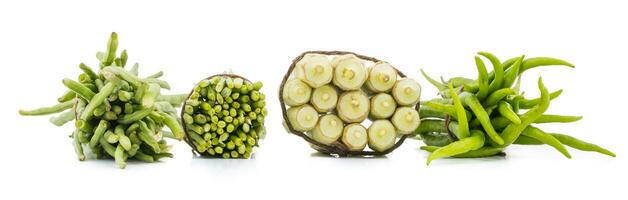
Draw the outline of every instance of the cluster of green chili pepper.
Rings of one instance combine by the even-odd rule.
[[[58,100],[59,104],[52,106],[28,111],[20,110],[20,115],[45,115],[64,112],[49,119],[52,123],[59,126],[74,120],[76,128],[71,135],[74,141],[75,150],[79,160],[85,160],[84,147],[88,148],[97,158],[114,158],[118,167],[125,168],[127,159],[132,158],[143,161],[152,162],[164,157],[173,157],[169,152],[170,148],[163,138],[165,136],[178,139],[184,138],[184,133],[176,116],[176,108],[185,100],[185,95],[160,95],[161,89],[169,89],[168,82],[158,79],[163,75],[162,71],[144,78],[138,78],[138,63],[129,70],[124,70],[128,57],[125,49],[117,57],[118,39],[116,33],[111,33],[106,52],[98,52],[96,56],[100,62],[98,74],[93,69],[82,63],[78,67],[84,72],[79,75],[78,82],[70,79],[63,79],[63,84],[69,89]],[[172,132],[162,131],[163,126],[168,126]]]
[[[422,120],[420,127],[416,130],[416,139],[422,139],[426,145],[420,149],[431,152],[427,160],[427,164],[436,159],[446,157],[469,158],[494,156],[503,154],[503,150],[511,144],[532,145],[546,144],[554,148],[568,158],[572,158],[564,145],[583,151],[593,151],[615,157],[614,153],[596,145],[562,134],[545,132],[532,124],[574,122],[580,120],[581,116],[566,116],[545,114],[551,100],[562,94],[561,90],[550,93],[543,83],[542,79],[537,80],[541,96],[535,99],[526,99],[519,90],[522,73],[530,69],[542,66],[558,66],[575,67],[570,63],[559,59],[547,57],[536,57],[526,59],[522,56],[509,59],[503,62],[491,53],[479,52],[478,54],[490,61],[494,70],[489,73],[481,57],[476,56],[475,61],[479,75],[477,79],[459,77],[438,81],[432,78],[422,71],[425,78],[439,90],[441,98],[421,102],[420,113]]]
[[[228,75],[219,75],[201,81],[197,84],[185,103],[182,116],[188,143],[199,153],[206,156],[228,158],[250,158],[254,147],[258,146],[259,140],[265,133],[264,121],[267,114],[265,96],[260,90],[264,84],[260,82],[252,83],[240,77],[232,77]]]

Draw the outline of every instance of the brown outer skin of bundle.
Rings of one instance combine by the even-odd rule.
[[[194,89],[192,89],[189,94],[186,98],[181,108],[180,116],[183,130],[185,134],[184,141],[191,147],[192,151],[192,153],[196,155],[200,155],[212,157],[216,157],[211,155],[208,152],[202,153],[197,150],[196,147],[189,138],[188,135],[189,134],[187,128],[185,128],[185,121],[183,116],[185,113],[183,108],[187,105],[187,101],[190,97],[194,91]],[[222,77],[239,78],[243,79],[246,82],[250,82],[249,80],[244,77],[234,74],[229,74],[223,73],[225,74],[218,74],[214,75],[202,80],[209,80],[215,77],[219,77],[220,76]]]
[[[302,138],[309,143],[319,148],[316,149],[323,153],[332,155],[333,154],[343,157],[352,156],[382,156],[392,152],[394,150],[403,144],[408,135],[404,135],[400,136],[395,145],[385,151],[380,152],[374,151],[351,151],[346,145],[341,142],[337,141],[329,145],[323,144],[306,135],[305,132],[296,131],[292,126],[288,119],[286,106],[282,97],[284,85],[291,75],[295,67],[297,62],[301,60],[305,55],[313,53],[327,55],[338,55],[351,54],[361,59],[376,63],[381,60],[347,51],[306,51],[293,60],[280,85],[279,92],[279,99],[282,111],[284,122],[289,132]],[[393,67],[397,72],[400,77],[404,78],[407,76],[397,69]],[[418,111],[420,104],[418,104],[415,107]]]

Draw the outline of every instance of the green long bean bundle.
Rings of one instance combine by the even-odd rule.
[[[264,137],[265,131],[264,121],[267,115],[265,95],[259,91],[263,86],[262,82],[251,82],[239,76],[231,74],[221,74],[203,80],[199,82],[186,100],[182,114],[182,120],[185,124],[186,142],[198,153],[205,156],[224,158],[250,158],[253,152],[253,148],[259,146],[259,139]]]
[[[164,73],[160,72],[145,78],[138,78],[138,63],[129,69],[125,69],[128,57],[125,49],[117,56],[118,38],[116,33],[112,33],[107,45],[107,51],[95,54],[99,61],[99,72],[95,71],[90,67],[82,63],[78,66],[82,71],[77,80],[63,79],[63,84],[69,89],[58,100],[58,105],[31,110],[19,110],[20,115],[45,115],[64,112],[49,119],[56,126],[61,126],[73,120],[76,127],[71,136],[78,159],[82,161],[86,159],[85,147],[98,159],[105,158],[113,158],[118,168],[125,168],[128,159],[135,159],[147,162],[153,162],[165,157],[173,157],[169,151],[170,147],[163,138],[169,137],[181,140],[185,135],[176,116],[176,107],[180,106],[185,97],[184,95],[161,95],[161,89],[169,89],[168,83],[158,78]],[[171,131],[161,131],[166,125]]]
[[[485,52],[479,52],[475,59],[478,75],[477,79],[472,79],[461,77],[456,77],[440,82],[430,77],[422,71],[425,78],[439,90],[440,98],[422,102],[419,113],[423,122],[415,132],[415,139],[422,139],[426,145],[420,148],[431,153],[427,161],[428,165],[432,160],[444,157],[465,158],[472,158],[505,155],[502,151],[511,144],[530,145],[536,145],[547,144],[568,158],[572,158],[565,145],[579,150],[596,152],[615,157],[614,153],[599,146],[562,134],[545,132],[537,126],[542,123],[567,123],[581,120],[581,116],[566,116],[545,114],[552,100],[561,94],[562,90],[550,93],[543,83],[542,78],[538,79],[538,88],[542,96],[535,99],[526,99],[519,90],[522,73],[529,69],[544,66],[563,66],[574,68],[573,64],[559,59],[547,57],[538,57],[525,59],[524,56],[512,58],[502,62],[493,54]],[[493,71],[488,72],[481,57],[487,58],[493,66]]]

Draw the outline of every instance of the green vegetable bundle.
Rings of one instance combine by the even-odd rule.
[[[265,133],[264,120],[267,115],[265,95],[259,91],[263,85],[260,81],[253,83],[243,77],[231,74],[219,74],[199,82],[186,100],[181,114],[182,120],[185,124],[186,142],[199,154],[212,157],[233,158],[250,158],[253,150],[259,143],[259,139],[263,137]]]
[[[160,79],[162,72],[143,78],[138,77],[138,63],[129,70],[124,70],[128,57],[126,50],[122,51],[120,55],[116,57],[116,51],[118,47],[117,33],[112,33],[108,43],[106,52],[98,52],[96,56],[100,62],[100,69],[98,73],[83,63],[79,66],[82,71],[77,81],[65,78],[62,82],[69,90],[58,99],[59,104],[52,106],[28,111],[20,110],[20,115],[43,115],[64,112],[50,119],[53,124],[60,126],[74,120],[76,129],[72,134],[75,149],[78,159],[82,161],[86,158],[83,148],[87,147],[97,158],[114,158],[118,167],[125,168],[127,159],[133,158],[147,162],[152,162],[164,157],[173,157],[169,152],[169,147],[163,137],[167,136],[181,140],[185,136],[176,116],[176,111],[175,107],[180,105],[184,99],[185,95],[175,95],[167,96],[159,94],[162,88],[169,89],[168,83]],[[172,132],[161,131],[164,126],[168,126]]]
[[[420,114],[422,122],[419,128],[415,131],[418,139],[422,139],[426,145],[420,148],[432,152],[427,160],[427,164],[436,159],[446,157],[468,158],[501,155],[503,150],[511,144],[532,145],[546,144],[554,148],[568,158],[572,158],[564,145],[583,151],[593,151],[615,157],[614,153],[597,145],[586,142],[564,134],[548,133],[538,128],[536,124],[549,123],[561,123],[574,122],[580,120],[581,116],[566,116],[545,114],[552,100],[561,94],[562,90],[550,93],[539,77],[538,86],[542,97],[527,100],[519,90],[520,79],[523,72],[536,67],[557,65],[574,68],[571,63],[556,58],[540,57],[524,59],[524,56],[512,58],[503,62],[493,55],[486,52],[480,52],[479,55],[489,60],[494,69],[489,74],[482,59],[476,55],[475,60],[479,75],[477,79],[471,79],[460,77],[451,78],[447,81],[436,81],[423,72],[426,79],[440,90],[441,97],[428,101],[421,102]]]

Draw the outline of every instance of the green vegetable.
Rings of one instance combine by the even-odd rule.
[[[476,66],[478,71],[478,78],[474,80],[461,77],[455,77],[443,82],[436,81],[422,71],[423,76],[439,90],[442,97],[422,102],[419,112],[422,117],[421,121],[412,138],[424,140],[425,145],[420,149],[432,152],[428,158],[427,164],[436,159],[444,157],[465,158],[474,158],[501,155],[503,150],[512,144],[531,145],[538,145],[545,144],[551,146],[566,157],[572,158],[565,145],[583,151],[592,151],[615,157],[614,153],[597,145],[585,142],[563,134],[548,133],[531,124],[556,123],[567,123],[579,121],[582,116],[572,116],[544,114],[549,107],[552,99],[561,95],[562,89],[550,93],[543,83],[542,78],[538,79],[538,86],[541,96],[534,99],[527,99],[519,92],[522,73],[526,70],[542,66],[560,65],[573,68],[573,64],[559,59],[546,57],[526,58],[522,56],[509,59],[502,63],[492,54],[485,52],[477,53],[490,61],[493,67],[493,71],[487,72],[485,65],[479,57],[475,57]],[[485,135],[489,140],[484,141]]]
[[[503,153],[501,148],[491,147],[486,147],[486,146],[479,149],[470,151],[452,156],[454,158],[478,158],[502,155]],[[419,149],[424,150],[429,152],[433,152],[440,148],[441,147],[435,146],[423,146]]]
[[[397,71],[389,64],[385,62],[377,62],[373,67],[369,68],[369,76],[366,82],[368,89],[374,92],[387,92],[391,90],[395,84],[398,76]]]
[[[363,150],[366,146],[368,142],[368,140],[367,131],[365,127],[359,124],[350,124],[346,126],[345,127],[342,133],[342,139],[343,144],[346,144],[349,149],[354,151],[358,151]]]
[[[331,61],[331,65],[334,70],[333,77],[333,81],[334,85],[342,89],[347,91],[352,90],[356,90],[363,86],[366,81],[369,74],[361,59],[352,54],[346,54],[344,55],[337,56]]]
[[[438,109],[427,109],[419,110],[419,102],[421,87],[415,80],[408,78],[389,63],[372,58],[348,52],[308,52],[295,59],[291,68],[284,78],[280,90],[281,94],[280,99],[284,113],[285,126],[290,132],[303,138],[308,142],[312,148],[326,154],[348,156],[384,155],[396,148],[410,135],[414,133],[421,123],[421,111],[428,116],[444,116],[443,111]],[[333,71],[330,83],[326,81],[328,77],[323,74],[326,70],[327,58],[331,58],[331,67]],[[368,129],[361,125],[366,120],[372,121]],[[313,77],[320,77],[320,82],[314,81]],[[455,112],[452,107],[451,112]]]
[[[302,81],[298,79],[291,79],[283,86],[283,90],[282,97],[285,103],[290,106],[297,106],[302,105],[310,101],[312,90],[307,84]],[[248,92],[245,86],[244,90]]]
[[[419,117],[418,111],[410,107],[400,107],[398,108],[397,108],[394,114],[390,119],[399,134],[408,134],[412,133],[417,129],[420,124],[421,121]]]
[[[500,114],[515,124],[521,124],[521,120],[517,114],[515,112],[510,104],[502,101],[503,102],[500,102],[498,106],[498,110],[499,114]]]
[[[343,121],[335,115],[331,114],[327,114],[329,115],[322,116],[318,122],[315,128],[311,131],[309,133],[313,139],[323,144],[329,145],[338,140],[342,135],[344,127]]]
[[[405,78],[397,81],[392,90],[392,95],[395,99],[399,105],[406,106],[412,106],[416,105],[419,101],[421,90],[420,85],[414,80],[409,78]]]
[[[395,141],[396,133],[395,128],[391,122],[387,120],[375,120],[368,129],[368,147],[376,151],[384,151],[390,148],[394,145]]]
[[[485,138],[484,133],[478,130],[473,130],[470,137],[464,138],[439,148],[430,154],[427,160],[427,165],[429,165],[432,160],[444,157],[448,157],[460,154],[479,149],[479,148],[483,147]]]
[[[489,89],[489,93],[492,93],[500,88],[503,82],[503,79],[504,69],[501,63],[497,57],[490,53],[486,52],[479,52],[478,54],[488,59],[491,63],[494,69],[494,74],[495,74],[494,78],[491,83],[490,81]]]
[[[20,115],[28,116],[45,115],[57,113],[64,111],[71,108],[75,103],[75,101],[69,101],[61,103],[60,103],[53,106],[40,108],[32,110],[19,110]]]
[[[289,108],[287,112],[288,120],[294,129],[298,131],[308,131],[314,128],[318,122],[319,116],[315,109],[311,105],[306,104],[301,106],[293,107]]]
[[[253,83],[238,76],[229,74],[222,74],[200,81],[185,100],[184,108],[181,112],[182,120],[186,125],[183,130],[171,129],[174,136],[184,132],[189,145],[198,153],[205,156],[220,158],[250,158],[253,148],[259,145],[259,139],[263,138],[265,131],[264,121],[267,115],[265,95],[259,91],[263,86],[261,82]],[[319,117],[315,114],[311,116],[310,112],[317,113],[308,103],[294,109],[294,117]],[[293,124],[293,126],[311,130],[316,125],[317,119],[313,119],[307,123]],[[162,115],[164,123],[169,126],[176,120],[173,116]]]
[[[338,94],[336,90],[333,86],[329,85],[324,85],[320,87],[315,89],[312,93],[310,101],[311,105],[319,112],[328,112],[332,110],[336,107],[338,99]]]
[[[385,93],[381,93],[371,97],[370,104],[371,102],[369,116],[374,119],[385,119],[390,117],[394,114],[397,107],[397,105],[395,99],[389,94]]]
[[[448,85],[450,90],[450,95],[452,96],[454,107],[456,111],[456,116],[458,120],[458,130],[459,132],[457,136],[462,139],[470,136],[469,126],[466,114],[463,106],[456,92],[454,91],[452,82]]]
[[[504,141],[501,136],[497,134],[492,125],[490,121],[489,115],[477,98],[473,95],[467,92],[463,92],[460,96],[463,103],[471,109],[471,110],[476,116],[489,138],[495,142],[500,145],[504,143]]]
[[[63,78],[63,84],[70,90],[58,98],[58,105],[28,111],[20,110],[20,115],[43,115],[56,113],[69,110],[49,119],[51,123],[60,126],[70,121],[75,120],[76,129],[72,134],[74,148],[79,160],[85,160],[84,147],[88,148],[98,158],[113,158],[118,168],[126,168],[128,159],[136,159],[148,162],[152,162],[164,156],[171,157],[166,143],[162,137],[161,130],[164,126],[168,126],[172,132],[174,138],[181,140],[184,136],[181,127],[175,117],[177,111],[171,106],[179,106],[182,101],[175,98],[180,95],[161,96],[160,92],[161,86],[167,86],[167,82],[157,79],[160,75],[145,79],[137,78],[138,67],[137,63],[130,71],[123,69],[129,56],[124,49],[117,58],[118,39],[116,34],[112,33],[107,46],[107,51],[97,53],[97,57],[100,61],[100,70],[96,72],[88,66],[82,63],[78,66],[82,71],[78,81]]]
[[[529,136],[527,137],[533,138],[543,143],[553,147],[561,153],[567,158],[571,158],[571,156],[567,150],[560,141],[553,137],[552,135],[548,134],[537,128],[532,126],[528,126],[523,132],[522,135]]]
[[[359,90],[355,91],[347,92],[341,95],[339,99],[337,104],[337,108],[338,116],[344,121],[348,123],[357,123],[361,122],[366,119],[369,113],[370,107],[369,100],[367,94]]]
[[[298,78],[306,83],[313,88],[317,88],[329,83],[332,81],[332,74],[334,70],[331,65],[330,61],[325,55],[317,54],[308,54],[301,59],[295,66],[295,72]]]

